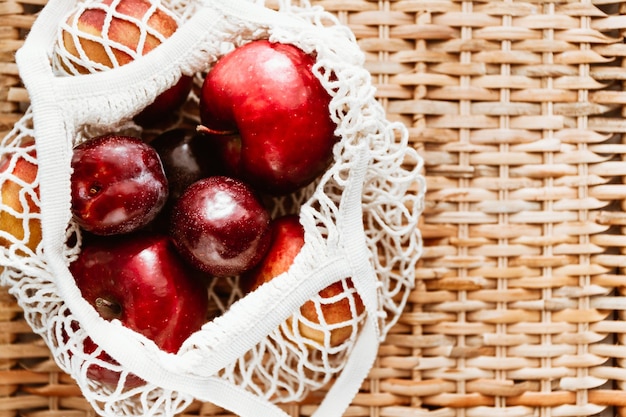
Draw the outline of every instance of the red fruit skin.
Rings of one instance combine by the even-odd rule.
[[[217,134],[209,134],[209,140],[222,141],[225,148],[223,155],[229,173],[234,173],[259,190],[277,195],[290,193],[311,182],[327,168],[332,160],[332,149],[337,139],[334,133],[336,126],[330,117],[329,107],[330,96],[312,72],[315,59],[294,46],[258,40],[239,47],[219,60],[207,75],[203,83],[200,100],[200,113],[202,125]],[[238,132],[241,138],[240,155],[236,156],[226,142],[233,141],[232,132]]]
[[[183,76],[178,82],[158,96],[153,102],[143,109],[140,113],[135,116],[134,121],[140,125],[147,127],[155,126],[164,121],[171,120],[174,114],[185,102],[191,90],[193,82],[192,78],[188,76]]]
[[[201,270],[218,277],[235,276],[251,268],[261,260],[270,244],[270,215],[252,188],[240,180],[223,176],[213,176],[198,181],[190,186],[180,198],[173,209],[170,226],[170,233],[178,249],[186,260]]]
[[[242,275],[240,278],[242,288],[246,293],[254,290],[264,283],[268,282],[277,276],[289,270],[294,260],[304,245],[305,241],[304,239],[305,235],[304,230],[299,221],[298,215],[286,215],[273,220],[271,226],[272,236],[270,246],[263,260],[256,266]]]
[[[216,157],[215,146],[202,135],[194,130],[182,128],[176,128],[165,131],[153,139],[150,144],[159,154],[169,184],[169,194],[167,202],[150,226],[152,230],[159,230],[169,234],[171,213],[173,206],[190,185],[199,180],[216,174],[221,171],[221,164]]]
[[[173,201],[177,200],[191,184],[201,179],[211,176],[218,171],[214,147],[198,132],[182,128],[175,128],[161,133],[149,143],[159,154],[169,185],[169,198]]]
[[[137,138],[125,136],[107,135],[89,140],[74,148],[72,160],[71,190],[72,212],[75,220],[83,229],[98,235],[108,235],[132,232],[144,226],[154,219],[165,203],[168,195],[168,184],[158,153],[149,145]]]
[[[79,15],[73,14],[68,18],[68,24],[72,25],[75,20],[77,32],[73,33],[62,31],[62,38],[63,46],[69,54],[81,59],[78,44],[87,58],[110,68],[121,66],[132,62],[136,56],[145,55],[160,45],[161,41],[156,33],[164,38],[168,38],[179,28],[176,20],[162,10],[154,9],[150,0],[118,0],[114,11],[107,12],[102,6],[109,6],[113,5],[113,0],[103,0],[86,5]],[[146,33],[142,35],[142,28],[138,27],[132,19],[145,22],[146,27],[143,29]],[[88,68],[75,64],[76,69],[81,73],[86,73],[90,72]],[[110,60],[112,54],[114,61]]]
[[[0,201],[5,208],[0,208],[0,229],[9,233],[19,240],[24,240],[26,232],[23,219],[15,216],[7,209],[9,208],[19,213],[24,213],[25,208],[29,213],[39,213],[39,208],[33,197],[39,198],[39,186],[33,188],[34,197],[31,193],[25,193],[22,184],[7,178],[0,186]],[[18,158],[10,174],[27,184],[34,184],[37,178],[38,166],[25,158]],[[34,217],[28,220],[28,227],[29,237],[25,243],[31,251],[35,251],[42,238],[41,222],[39,218]],[[0,173],[4,174],[11,166],[11,155],[6,154],[0,157]],[[8,247],[12,244],[0,236],[0,246]],[[31,158],[36,159],[36,152],[34,148],[28,154]],[[32,146],[33,142],[29,141],[20,145],[23,147]],[[18,255],[25,255],[21,249],[17,249]],[[25,200],[27,206],[23,206]],[[0,273],[4,269],[0,267]]]
[[[83,248],[79,256],[70,266],[70,270],[83,297],[106,319],[119,319],[123,325],[153,340],[159,348],[167,352],[176,353],[184,341],[207,321],[208,293],[203,277],[181,259],[168,236],[157,234],[134,234],[129,236],[102,238]],[[117,384],[119,373],[93,364],[88,371],[88,377],[107,384]],[[103,299],[119,307],[119,311],[104,308],[98,305],[98,299]],[[84,345],[84,353],[93,353],[98,346],[88,338]],[[126,387],[138,386],[143,382],[133,374],[126,382]],[[101,353],[99,359],[112,363],[116,363],[107,353]]]
[[[169,38],[179,26],[174,18],[162,10],[153,8],[153,2],[146,0],[118,0],[114,12],[108,13],[101,6],[111,6],[114,0],[101,0],[86,6],[79,16],[71,15],[67,23],[71,23],[76,17],[78,33],[62,32],[62,42],[64,49],[73,56],[80,58],[79,46],[90,60],[110,68],[126,65],[138,57],[146,54],[161,45],[161,40],[157,33],[164,38]],[[135,117],[135,122],[145,127],[151,127],[168,118],[179,109],[188,96],[192,85],[192,78],[184,75],[179,82],[161,94],[149,105]],[[75,62],[74,67],[80,74],[90,73],[89,69]],[[145,28],[140,29],[130,18],[145,22]]]
[[[272,241],[265,257],[256,267],[245,273],[240,278],[240,284],[244,293],[253,291],[263,284],[270,281],[281,274],[287,272],[305,243],[305,232],[297,215],[286,215],[272,221]],[[305,340],[309,340],[313,346],[323,346],[327,343],[333,347],[341,345],[352,335],[353,330],[349,323],[354,319],[349,299],[345,297],[333,302],[326,301],[343,294],[345,290],[342,282],[338,281],[326,287],[319,292],[320,299],[324,301],[320,306],[320,310],[326,323],[332,325],[342,323],[348,323],[344,326],[331,329],[328,341],[323,330],[306,325],[303,321],[298,323],[299,333]],[[317,324],[321,322],[316,305],[310,300],[301,305],[300,314],[309,321]],[[364,306],[360,297],[355,293],[354,298],[355,313],[359,315],[363,313]],[[352,280],[348,279],[346,283],[347,288],[353,288]]]

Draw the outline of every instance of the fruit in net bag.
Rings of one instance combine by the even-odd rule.
[[[105,320],[119,319],[122,324],[154,341],[158,347],[167,352],[176,353],[186,339],[207,321],[208,293],[204,276],[186,264],[180,257],[168,236],[160,234],[143,233],[122,236],[98,237],[85,245],[77,259],[70,266],[70,270],[82,295]],[[111,385],[116,385],[120,375],[116,370],[93,364],[86,370],[89,378]],[[98,346],[90,339],[86,339],[83,346],[85,353],[94,354]],[[142,381],[134,374],[127,378],[125,385],[129,387],[140,385]],[[97,359],[114,364],[113,360],[106,352],[101,352]]]
[[[239,180],[224,176],[212,176],[193,183],[178,200],[173,209],[170,226],[170,232],[177,247],[185,259],[197,268],[207,273],[220,277],[235,276],[251,268],[261,260],[267,250],[270,240],[270,215],[255,191],[247,184]]]
[[[355,59],[343,60],[335,54],[343,51],[354,52],[343,48],[325,47],[320,41],[332,39],[332,31],[318,39],[316,31],[306,25],[294,28],[262,23],[249,14],[236,15],[238,5],[229,5],[218,12],[231,11],[235,14],[231,22],[227,12],[223,23],[214,27],[210,19],[206,19],[206,28],[226,29],[222,34],[226,40],[220,39],[218,45],[203,37],[191,45],[180,45],[181,55],[188,59],[165,62],[164,66],[148,68],[150,63],[164,56],[161,52],[175,49],[168,47],[185,38],[176,36],[168,38],[172,41],[158,50],[160,39],[150,52],[146,45],[157,35],[152,32],[141,32],[147,35],[135,44],[125,45],[122,39],[115,39],[104,46],[93,45],[101,38],[109,41],[116,36],[109,32],[114,26],[141,20],[145,25],[151,21],[151,17],[138,19],[125,12],[126,17],[120,18],[123,6],[135,3],[146,4],[147,0],[88,0],[79,7],[98,9],[107,16],[106,23],[81,38],[78,28],[81,13],[77,13],[63,25],[61,32],[67,31],[66,37],[60,36],[61,43],[56,48],[58,52],[72,44],[79,57],[68,53],[54,60],[63,64],[55,69],[64,68],[76,77],[66,77],[63,82],[85,86],[84,82],[105,78],[115,81],[116,86],[124,85],[130,87],[121,92],[117,89],[113,92],[95,97],[88,89],[68,89],[68,95],[54,89],[48,90],[46,83],[35,82],[36,78],[28,80],[29,72],[25,72],[25,85],[40,88],[45,94],[33,94],[33,108],[38,120],[45,120],[46,115],[64,116],[62,120],[50,125],[58,127],[57,135],[49,137],[54,139],[80,136],[88,132],[101,132],[102,128],[117,129],[128,119],[117,110],[128,107],[120,99],[129,98],[129,94],[139,91],[149,94],[150,90],[143,88],[154,80],[139,80],[114,78],[134,68],[147,72],[154,70],[156,76],[167,71],[206,69],[208,75],[206,85],[212,85],[208,80],[219,75],[219,63],[228,62],[228,57],[240,53],[246,56],[232,65],[233,71],[221,70],[225,88],[214,87],[216,92],[230,92],[233,96],[213,96],[201,95],[201,122],[211,144],[219,144],[221,158],[228,166],[229,173],[255,185],[262,192],[274,194],[287,194],[316,180],[320,181],[320,188],[308,187],[295,195],[274,199],[271,213],[291,212],[304,204],[305,193],[311,192],[310,207],[328,229],[339,233],[350,232],[346,226],[358,226],[356,236],[361,239],[361,222],[358,215],[346,222],[342,215],[353,211],[342,209],[353,203],[363,210],[360,183],[367,192],[376,187],[383,194],[393,196],[394,201],[380,201],[379,194],[368,194],[368,205],[383,209],[393,205],[405,179],[393,174],[403,169],[403,165],[394,160],[386,165],[381,161],[390,159],[383,154],[397,132],[378,119],[384,116],[378,107],[370,107],[373,103],[372,95],[368,94],[368,77],[350,79],[349,88],[344,88],[344,73],[360,75],[351,67]],[[223,334],[236,341],[241,337],[247,342],[239,347],[255,344],[259,350],[250,350],[237,359],[240,374],[235,371],[231,381],[243,380],[242,388],[271,401],[279,397],[293,401],[302,399],[309,389],[317,388],[327,372],[318,367],[313,370],[302,363],[301,359],[308,360],[307,356],[325,358],[341,349],[322,349],[341,344],[347,355],[357,329],[355,323],[364,317],[362,304],[350,281],[350,275],[358,283],[356,274],[349,272],[349,264],[340,264],[341,271],[347,271],[340,284],[334,285],[332,292],[325,289],[318,294],[307,294],[292,313],[291,324],[283,323],[271,334],[258,340],[250,340],[252,335],[235,335],[238,326],[233,326]],[[193,395],[175,383],[180,379],[167,377],[189,373],[197,377],[215,367],[216,363],[196,370],[184,366],[176,367],[179,357],[174,355],[166,355],[171,362],[161,364],[164,372],[155,375],[154,385],[132,391],[137,394],[132,399],[119,389],[102,388],[99,384],[85,383],[84,377],[87,370],[92,379],[115,384],[119,376],[124,376],[128,371],[141,375],[148,375],[147,370],[133,367],[126,371],[112,363],[113,359],[106,356],[98,346],[84,339],[86,332],[91,334],[94,340],[101,340],[87,328],[77,328],[87,317],[81,314],[84,310],[78,309],[64,321],[46,314],[59,304],[59,298],[53,290],[50,299],[43,299],[33,310],[32,318],[41,312],[43,316],[38,323],[41,329],[58,329],[60,323],[68,333],[68,343],[61,346],[54,353],[74,376],[79,380],[81,388],[85,391],[85,397],[110,415],[122,415],[128,412],[137,415],[161,414],[166,415],[175,415],[185,411],[178,407]],[[216,210],[202,210],[202,203],[197,204],[201,209],[194,213],[192,200],[186,204],[181,204],[175,208],[170,228],[180,253],[202,247],[203,234],[212,234],[218,238],[207,244],[204,249],[194,254],[210,258],[193,263],[195,267],[219,276],[240,275],[262,259],[269,244],[268,231],[269,217],[260,210],[247,208],[243,211],[254,211],[257,215],[243,216],[257,224],[249,225],[240,219],[224,227],[222,235],[202,226],[213,216],[220,215],[224,221],[237,211],[230,203],[219,205]],[[223,319],[205,327],[209,332],[222,330],[230,317],[227,311],[231,304],[239,301],[241,293],[237,287],[226,301],[216,300],[211,304],[219,304],[220,312],[224,313]],[[93,302],[85,290],[83,294],[95,308],[108,308],[99,312],[108,318],[119,318],[126,326],[131,327],[118,315],[124,309],[100,295]],[[110,238],[77,233],[72,238],[83,238],[82,245],[76,244],[68,259],[80,258],[88,252],[91,245]],[[223,56],[225,43],[249,42],[251,36],[276,34],[275,39],[284,39],[285,44],[272,44],[267,41],[251,41],[228,55]],[[200,335],[189,348],[195,350],[189,357],[201,359],[205,352],[211,353],[211,345],[204,346],[203,342],[211,343],[214,334]],[[46,283],[58,284],[50,281],[60,263],[51,262],[38,279]],[[328,375],[333,378],[342,368],[342,360],[348,356],[337,355],[337,362],[329,365]],[[197,399],[210,401],[220,396],[200,387],[192,393],[199,394]],[[319,245],[319,259],[328,255],[330,260],[337,260],[335,253],[325,253],[334,246]],[[32,297],[28,287],[17,281],[15,293],[25,297]],[[224,287],[236,287],[237,279],[215,279]],[[301,44],[306,51],[317,50],[319,56],[308,55],[289,43]],[[106,261],[115,266],[115,273],[132,269],[113,261]],[[219,202],[236,201],[235,195],[220,194]],[[335,132],[345,133],[346,143],[338,144]],[[266,384],[262,378],[264,374],[274,379],[273,373],[278,367],[278,377]],[[43,337],[58,339],[61,334],[42,331]],[[224,56],[213,68],[206,67],[214,57]],[[118,32],[119,36],[133,36],[134,28]],[[135,303],[133,310],[158,311]],[[81,104],[84,99],[85,106],[65,106],[61,104],[70,101]],[[226,373],[215,375],[230,383],[232,377]],[[223,405],[233,409],[237,399],[232,398]],[[204,269],[205,265],[213,265],[216,258],[218,262],[216,270]],[[83,74],[87,72],[106,71],[111,68],[115,68],[106,74]],[[59,92],[57,103],[50,99],[50,93]],[[254,297],[249,297],[254,309],[262,310],[267,306],[254,306]],[[198,3],[198,7],[211,7],[212,1]],[[358,191],[346,194],[346,200],[340,195],[344,189]],[[116,238],[117,242],[124,242],[131,237],[127,235]],[[377,146],[371,153],[364,152],[369,144]],[[77,264],[72,267],[73,276],[79,277]],[[388,251],[393,256],[405,254],[392,249]],[[208,114],[203,110],[214,105],[215,111]],[[98,273],[98,279],[107,281],[105,273]],[[402,217],[403,227],[413,219]],[[187,2],[173,2],[180,7],[187,7]],[[299,17],[305,19],[312,17],[310,11]],[[330,108],[330,95],[338,99]],[[368,162],[378,164],[370,169],[365,169]],[[362,98],[359,93],[361,85],[366,88]],[[189,104],[194,104],[196,96],[189,96]],[[315,285],[315,293],[327,284]],[[202,307],[203,316],[207,316],[208,307]],[[27,63],[30,54],[26,53],[22,62]],[[333,81],[338,80],[329,89],[323,88]],[[368,174],[390,174],[374,178]],[[200,236],[196,242],[192,240],[197,231]],[[351,180],[358,180],[355,187],[351,187]],[[288,357],[272,354],[286,352]],[[127,198],[134,203],[143,199]],[[123,349],[125,341],[122,337],[119,341]],[[372,156],[381,158],[375,161],[368,160]],[[397,274],[411,277],[402,270]],[[304,303],[304,298],[312,298],[311,302]],[[103,119],[96,118],[98,109]],[[387,165],[393,165],[394,171],[387,169]],[[129,64],[125,69],[114,67]],[[383,218],[380,222],[383,227],[387,219]],[[129,62],[123,63],[127,57],[133,58]],[[63,146],[68,141],[61,141],[58,146]],[[333,156],[337,157],[337,163],[333,165]],[[262,363],[261,358],[268,359],[268,363]],[[49,105],[52,110],[62,110],[46,112]],[[317,265],[313,265],[311,272],[315,272]],[[41,46],[52,46],[52,41]],[[49,140],[46,145],[57,145]],[[252,68],[247,74],[238,74]],[[335,125],[335,121],[341,125],[339,130]],[[216,6],[227,4],[217,1]],[[222,100],[230,105],[221,106]],[[233,114],[232,121],[225,117]],[[196,19],[191,23],[198,23],[202,19]],[[31,46],[32,42],[26,42],[25,46]],[[198,289],[195,293],[207,293]],[[68,309],[56,309],[64,313]],[[139,336],[131,334],[131,340]],[[323,19],[324,24],[333,22]],[[321,177],[330,168],[329,174]],[[245,236],[252,231],[254,236]],[[87,308],[87,313],[96,313]],[[346,107],[337,108],[338,103]],[[294,335],[286,334],[290,329]],[[59,280],[61,284],[66,285],[64,280]],[[106,127],[102,120],[108,120]],[[115,357],[125,363],[122,357]],[[224,364],[224,371],[230,364]],[[112,340],[113,347],[118,341]],[[55,26],[61,22],[51,22]],[[49,58],[47,52],[42,57]],[[396,152],[395,148],[390,148],[391,152]],[[370,219],[369,225],[376,223]],[[396,268],[398,262],[390,266]],[[373,333],[363,333],[368,337]],[[294,339],[299,345],[294,347]],[[179,201],[186,199],[184,194]],[[278,392],[284,389],[285,395]],[[361,136],[360,128],[365,130]],[[105,252],[118,249],[114,247]],[[374,252],[374,256],[383,254]],[[97,359],[101,362],[90,362]],[[393,238],[393,242],[401,241]],[[48,81],[47,77],[40,80]],[[41,160],[48,162],[49,158]],[[404,203],[398,199],[398,204]]]
[[[178,22],[174,15],[161,5],[160,0],[99,0],[80,4],[61,27],[60,34],[54,49],[57,70],[70,75],[84,74],[108,70],[125,65],[155,49],[177,30]],[[192,86],[192,78],[184,75],[177,83],[165,91],[135,117],[139,124],[152,125],[167,117],[184,103]]]
[[[329,111],[330,96],[313,72],[315,58],[292,45],[257,40],[239,47],[222,57],[207,74],[203,84],[200,99],[200,114],[202,124],[199,129],[209,135],[208,139],[216,142],[219,154],[226,168],[226,174],[239,177],[261,191],[277,195],[287,194],[307,185],[326,170],[332,159],[332,149],[337,140],[334,132],[336,128]]]
[[[72,169],[71,180],[71,200],[73,217],[83,229],[98,235],[107,235],[132,232],[146,225],[155,218],[167,200],[168,192],[168,184],[160,158],[155,149],[138,138],[118,135],[105,135],[87,140],[74,148],[71,164]]]
[[[0,176],[1,180],[0,191],[1,196],[0,219],[0,230],[11,235],[10,239],[5,239],[0,234],[0,245],[10,248],[13,239],[24,242],[25,246],[34,252],[42,237],[41,222],[38,216],[39,208],[36,202],[39,198],[39,186],[33,186],[37,178],[38,166],[36,162],[36,152],[34,148],[22,156],[17,152],[13,153],[9,152],[0,156]],[[26,150],[26,147],[33,146],[35,142],[27,141],[20,146],[21,150]],[[18,254],[23,252],[18,249]]]
[[[361,299],[355,291],[350,279],[336,282],[321,290],[315,298],[304,303],[296,316],[297,320],[297,331],[306,344],[319,347],[337,347],[356,334],[357,319],[364,311],[364,306]],[[304,245],[305,233],[297,215],[286,215],[273,220],[272,226],[272,242],[269,250],[262,262],[256,267],[242,275],[241,280],[244,292],[249,292],[270,281],[281,274],[288,271],[296,257]],[[290,327],[294,324],[290,320]]]
[[[167,178],[169,191],[167,202],[157,217],[151,224],[152,229],[168,232],[172,208],[190,185],[202,179],[218,173],[218,162],[215,157],[215,152],[210,143],[202,134],[192,129],[178,127],[162,132],[149,142],[159,155]]]

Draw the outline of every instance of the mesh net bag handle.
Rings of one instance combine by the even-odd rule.
[[[368,312],[365,324],[342,373],[315,416],[340,415],[353,397],[376,357],[378,342],[384,335],[385,329],[379,306],[380,288],[364,239],[361,197],[371,156],[368,142],[356,143],[341,150],[351,164],[339,205],[337,224],[342,230],[330,251],[320,253],[319,248],[305,245],[300,259],[290,271],[246,297],[245,302],[237,303],[224,315],[207,324],[204,329],[191,337],[177,355],[167,354],[141,336],[118,323],[103,320],[81,296],[68,270],[64,243],[70,218],[69,195],[69,160],[76,130],[83,124],[107,127],[138,111],[157,94],[173,84],[183,74],[192,74],[202,69],[207,58],[218,53],[207,48],[207,38],[214,37],[218,42],[237,33],[241,26],[256,27],[275,26],[275,38],[287,40],[296,33],[319,36],[314,42],[334,41],[334,46],[344,58],[342,65],[359,69],[361,56],[352,38],[318,30],[303,31],[306,21],[242,1],[216,1],[204,4],[168,41],[142,59],[112,71],[76,77],[54,77],[47,53],[56,33],[56,24],[69,12],[68,2],[53,0],[44,8],[16,58],[23,79],[30,96],[39,167],[43,237],[46,268],[42,272],[54,286],[60,297],[91,338],[126,369],[182,400],[165,406],[179,411],[191,396],[223,406],[241,415],[286,415],[274,405],[213,374],[243,354],[282,322],[305,301],[331,283],[350,276]],[[313,242],[323,240],[316,233],[317,209],[306,205],[302,208],[301,219]],[[413,171],[400,180],[408,190],[418,179],[419,163]],[[54,324],[43,336],[53,347],[60,337]],[[346,122],[344,131],[345,137],[359,138],[363,133]],[[392,136],[403,130],[397,126],[387,126],[387,134]],[[383,116],[375,105],[373,117]],[[419,212],[419,199],[415,200],[415,212]],[[337,109],[346,103],[336,102]],[[419,162],[416,154],[409,157]]]

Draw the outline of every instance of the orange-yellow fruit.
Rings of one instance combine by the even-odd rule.
[[[147,0],[122,0],[113,8],[104,8],[100,6],[110,6],[114,0],[104,0],[90,5],[71,15],[66,22],[79,30],[75,33],[64,30],[62,35],[63,45],[68,53],[79,59],[83,58],[78,48],[78,43],[90,60],[110,68],[122,66],[132,61],[138,56],[144,55],[161,44],[161,40],[154,32],[158,33],[164,38],[170,37],[176,30],[178,25],[175,19],[161,9],[151,10],[151,3]],[[143,20],[147,13],[151,13],[146,22],[146,34],[145,39],[142,43],[142,29],[134,22],[124,19],[123,15],[134,19]],[[75,68],[81,73],[88,73],[90,69],[75,63]],[[108,27],[104,26],[108,21]],[[112,56],[106,50],[109,49]]]
[[[327,287],[320,291],[319,296],[322,301],[319,306],[325,325],[334,325],[345,324],[330,330],[329,346],[335,347],[340,345],[350,338],[352,334],[355,330],[353,326],[354,320],[364,312],[364,306],[360,298],[356,292],[351,294],[350,291],[353,287],[351,280],[347,278],[345,290],[342,282],[337,282]],[[324,327],[310,326],[303,321],[299,321],[298,326],[299,331],[302,336],[313,341],[322,346],[326,344],[325,337],[328,330],[324,330]],[[314,302],[309,300],[301,307],[300,312],[305,319],[316,324],[320,324],[321,320]],[[325,303],[324,299],[328,300],[340,296],[336,301]],[[354,301],[354,313],[353,311],[350,302],[351,296]]]
[[[309,300],[300,307],[300,315],[312,325],[298,319],[298,331],[307,344],[337,347],[349,339],[354,331],[353,325],[364,310],[364,306],[360,297],[353,289],[352,280],[347,278],[344,284],[340,281],[330,285],[319,292],[320,310],[323,317],[319,317],[315,301]],[[255,289],[288,270],[304,244],[304,230],[299,222],[299,218],[293,214],[275,219],[272,225],[273,237],[272,243],[264,259],[253,269],[243,274],[241,278],[243,290],[247,292]],[[291,317],[288,322],[290,328],[293,323]],[[329,329],[327,325],[337,325]],[[326,341],[326,334],[330,335]]]
[[[39,208],[33,198],[33,194],[38,199],[39,187],[35,186],[31,189],[25,189],[19,181],[34,185],[37,177],[38,166],[25,158],[16,155],[6,154],[0,161],[0,173],[12,169],[11,173],[17,180],[8,177],[0,186],[1,203],[0,208],[0,229],[11,234],[19,241],[23,241],[30,250],[35,251],[42,237],[40,218],[31,218],[27,220],[27,231],[24,227],[25,222],[24,217],[18,217],[9,212],[8,207],[18,213],[26,215],[39,212]],[[10,240],[0,237],[0,245],[7,247],[12,244]],[[12,157],[17,159],[14,166],[10,165]],[[34,158],[35,149],[27,153]],[[23,206],[22,197],[26,203],[26,207]]]
[[[101,0],[79,8],[67,19],[67,27],[63,27],[61,45],[56,45],[57,69],[73,75],[91,73],[119,67],[129,63],[153,50],[174,33],[178,27],[178,21],[163,8],[154,7],[154,0],[120,0],[114,4],[114,0]],[[142,126],[153,126],[171,118],[183,104],[187,98],[192,87],[193,80],[191,76],[182,76],[178,82],[160,95],[135,117],[135,121]]]

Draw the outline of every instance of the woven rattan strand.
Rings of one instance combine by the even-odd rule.
[[[428,188],[426,209],[421,224],[425,250],[417,271],[418,281],[406,311],[379,352],[378,361],[345,415],[378,417],[529,416],[626,416],[626,237],[626,123],[624,119],[626,68],[626,3],[611,0],[551,1],[327,0],[317,2],[351,27],[367,57],[367,64],[390,119],[404,122],[410,131],[411,143],[425,157]],[[94,415],[70,379],[56,368],[40,338],[32,334],[12,296],[0,291],[0,416],[56,417]],[[0,5],[0,133],[5,134],[25,110],[29,99],[21,84],[13,58],[44,0],[1,0]],[[317,392],[299,404],[283,406],[291,416],[310,416],[324,393]],[[194,403],[185,414],[195,416],[231,416],[211,404]]]

